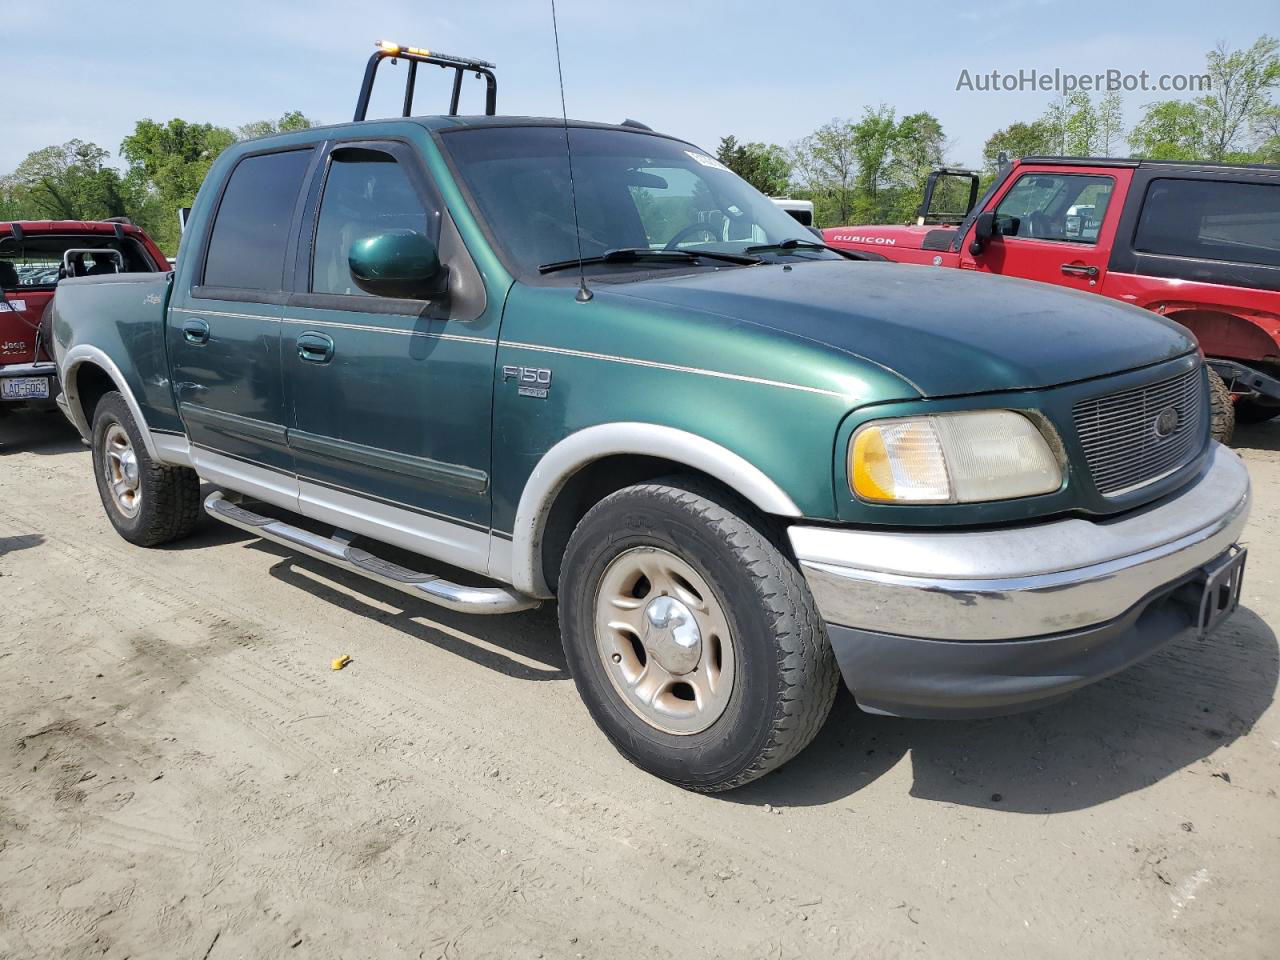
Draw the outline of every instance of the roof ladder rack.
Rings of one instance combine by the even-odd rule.
[[[491,116],[496,113],[496,101],[497,83],[493,63],[473,58],[450,55],[402,45],[388,41],[381,41],[367,63],[353,119],[357,121],[365,121],[378,66],[384,59],[391,59],[393,63],[402,57],[409,65],[401,116],[411,117],[418,63],[430,64],[455,71],[450,102],[449,116],[457,116],[463,78],[466,73],[472,73],[486,81],[485,114]]]

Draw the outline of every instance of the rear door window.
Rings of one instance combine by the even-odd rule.
[[[1001,235],[1064,242],[1096,244],[1101,225],[1114,187],[1114,180],[1109,177],[1084,175],[1031,173],[1021,176],[1000,202],[996,210],[996,219]]]
[[[1206,180],[1159,178],[1149,183],[1135,236],[1134,247],[1141,252],[1172,256],[1273,266],[1280,266],[1280,185]]]
[[[294,210],[312,153],[311,148],[243,158],[235,168],[224,192],[210,236],[203,283],[207,286],[278,292],[282,290],[285,257]]]

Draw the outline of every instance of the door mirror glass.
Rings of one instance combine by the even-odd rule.
[[[372,235],[356,241],[350,247],[348,262],[352,279],[358,288],[371,295],[405,299],[431,299],[439,296],[447,287],[447,271],[440,262],[436,246],[423,234],[402,228]]]
[[[1018,236],[1020,228],[1020,221],[1018,217],[996,213],[991,231],[993,236]]]

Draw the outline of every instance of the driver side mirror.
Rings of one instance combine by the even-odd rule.
[[[448,291],[448,269],[440,263],[436,245],[423,234],[410,230],[394,230],[365,237],[352,244],[347,259],[353,280],[358,288],[374,296],[404,299],[427,300],[439,298]]]
[[[991,211],[986,211],[979,214],[974,223],[974,237],[970,244],[969,251],[972,255],[977,256],[981,254],[993,236],[998,235],[995,218],[995,213]]]

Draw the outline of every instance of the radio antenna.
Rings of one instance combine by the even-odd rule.
[[[577,246],[580,286],[575,298],[580,303],[590,302],[594,294],[588,289],[585,279],[585,266],[583,259],[581,230],[576,195],[576,189],[565,99],[563,75],[558,34],[558,25],[555,0],[551,0],[551,9],[553,21],[553,32],[555,39],[555,47],[566,149],[572,208]]]

